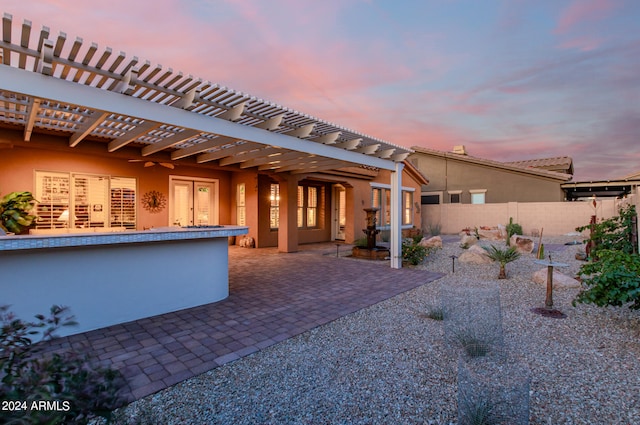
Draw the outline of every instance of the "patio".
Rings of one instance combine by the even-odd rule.
[[[138,399],[302,333],[326,323],[440,278],[441,274],[417,269],[390,269],[387,262],[370,262],[336,257],[336,247],[333,243],[301,246],[301,251],[293,254],[279,254],[276,249],[248,249],[230,246],[229,257],[230,297],[219,302],[58,339],[51,343],[51,349],[85,349],[102,361],[122,371],[128,382],[126,396],[131,400]],[[346,246],[340,246],[342,256],[346,251]]]

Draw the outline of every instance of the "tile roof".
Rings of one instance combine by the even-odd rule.
[[[538,175],[542,177],[546,177],[564,181],[568,181],[572,179],[573,175],[562,172],[540,168],[529,165],[520,165],[519,163],[509,162],[502,162],[460,154],[416,146],[411,147],[415,153],[421,153],[430,155],[456,159],[462,161],[483,165],[496,168]]]

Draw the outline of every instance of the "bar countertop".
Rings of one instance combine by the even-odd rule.
[[[16,235],[0,236],[0,251],[7,251],[62,248],[122,244],[148,243],[168,241],[220,238],[242,235],[248,233],[248,226],[222,225],[217,226],[169,227],[160,227],[139,231],[101,232],[71,233],[64,233],[48,235]]]

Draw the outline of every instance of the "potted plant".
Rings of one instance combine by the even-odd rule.
[[[510,247],[503,250],[492,245],[489,247],[482,247],[487,251],[489,258],[500,263],[500,269],[498,277],[500,279],[506,279],[506,272],[505,268],[506,264],[514,261],[520,258],[520,254],[515,247]]]
[[[0,199],[0,228],[6,232],[11,232],[17,234],[26,233],[33,224],[36,216],[31,214],[36,202],[31,192],[11,192]]]

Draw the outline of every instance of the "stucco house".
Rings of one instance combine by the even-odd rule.
[[[422,188],[421,201],[423,205],[452,203],[473,204],[516,202],[552,202],[565,200],[565,193],[560,185],[572,179],[573,165],[570,157],[552,158],[507,163],[470,156],[464,146],[456,146],[452,152],[441,151],[417,146],[412,146],[413,151],[408,160],[429,178],[429,185]]]
[[[378,227],[388,229],[392,268],[401,268],[401,231],[420,225],[420,189],[429,182],[407,159],[412,150],[219,85],[131,57],[78,39],[69,42],[64,32],[54,37],[46,26],[34,35],[29,21],[15,26],[10,15],[3,15],[3,47],[0,51],[0,194],[30,190],[37,200],[37,223],[29,236],[0,236],[0,266],[3,270],[3,302],[13,304],[15,312],[26,317],[47,310],[51,302],[74,306],[81,322],[99,315],[108,316],[86,326],[93,328],[220,300],[228,295],[227,258],[228,242],[250,236],[257,247],[277,247],[280,252],[295,252],[301,243],[336,241],[354,242],[366,225],[364,207],[378,207]],[[26,268],[42,278],[16,285]],[[144,299],[151,293],[164,299],[149,303]],[[188,289],[175,282],[190,282]],[[126,300],[115,298],[127,292]]]

